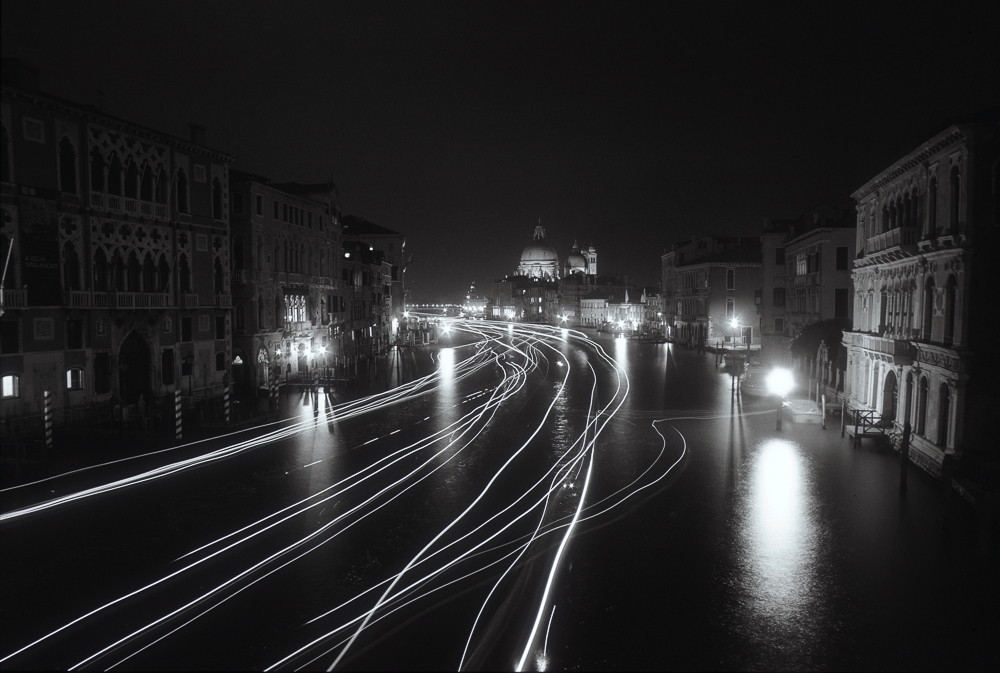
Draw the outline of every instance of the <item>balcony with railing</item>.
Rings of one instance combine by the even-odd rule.
[[[253,278],[253,272],[244,269],[233,270],[231,279],[233,284],[248,284],[252,282]]]
[[[867,239],[865,250],[866,255],[885,251],[889,251],[897,248],[904,252],[914,253],[916,250],[918,231],[916,227],[897,227]]]
[[[4,309],[21,308],[27,308],[27,291],[23,289],[4,289],[2,296]]]
[[[194,294],[188,293],[183,295],[183,308],[197,308],[199,305],[199,294]]]
[[[218,308],[230,308],[232,305],[231,298],[231,294],[215,294],[214,297],[214,305]]]
[[[147,201],[123,196],[91,191],[90,196],[90,203],[91,207],[103,210],[160,219],[168,219],[168,209],[167,204]]]
[[[92,293],[85,291],[70,291],[64,293],[64,302],[69,306],[83,308],[88,307],[118,309],[163,309],[170,307],[170,293],[162,293],[129,292],[109,291],[96,291]]]
[[[912,342],[905,339],[899,339],[856,332],[844,332],[844,345],[851,345],[875,352],[891,356],[895,364],[902,365],[912,364],[915,353],[915,348]]]
[[[89,291],[68,290],[63,292],[64,298],[64,306],[74,308],[89,308],[93,306],[93,294]]]

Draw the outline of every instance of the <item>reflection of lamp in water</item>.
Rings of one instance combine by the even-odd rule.
[[[783,368],[775,368],[767,375],[767,385],[771,393],[779,397],[777,412],[776,430],[780,431],[782,428],[782,410],[785,396],[794,386],[794,380],[790,371]]]

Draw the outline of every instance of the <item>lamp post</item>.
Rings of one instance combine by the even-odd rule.
[[[770,392],[778,397],[776,431],[782,431],[782,410],[785,397],[794,386],[794,380],[790,371],[783,368],[774,368],[767,377],[767,384]]]
[[[733,347],[735,351],[737,348],[736,338],[739,333],[739,319],[735,317],[729,320],[731,326],[733,330]]]

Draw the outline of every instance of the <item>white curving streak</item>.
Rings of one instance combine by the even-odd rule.
[[[484,600],[468,633],[466,652],[475,636],[477,623],[505,579],[531,555],[544,537],[563,530],[562,541],[550,562],[548,580],[519,664],[524,662],[539,629],[553,582],[569,539],[580,522],[600,516],[665,477],[686,454],[686,442],[681,456],[649,483],[639,484],[655,469],[666,449],[666,439],[652,422],[664,445],[658,457],[634,480],[598,502],[586,504],[598,436],[624,403],[628,384],[623,370],[595,343],[579,332],[523,326],[513,330],[502,324],[478,323],[457,326],[477,336],[473,354],[453,366],[454,381],[491,366],[503,373],[496,387],[464,395],[457,405],[477,405],[448,426],[379,459],[326,488],[188,552],[178,559],[198,558],[151,583],[98,607],[3,658],[1,663],[110,607],[189,571],[208,560],[244,548],[244,544],[320,506],[340,499],[353,488],[402,464],[407,458],[422,458],[417,465],[333,519],[158,618],[135,629],[77,663],[75,667],[97,665],[97,660],[119,649],[129,647],[111,667],[123,663],[276,572],[295,562],[385,507],[460,455],[489,425],[502,405],[526,386],[528,373],[549,361],[543,349],[557,354],[566,371],[555,397],[529,439],[501,467],[467,509],[443,529],[400,571],[307,622],[329,618],[377,591],[383,592],[376,602],[273,664],[271,669],[298,660],[305,667],[339,648],[336,666],[360,633],[409,605],[503,564],[507,564]],[[616,373],[619,388],[606,407],[594,411],[597,375],[588,361],[593,384],[585,430],[534,483],[513,494],[509,505],[475,522],[470,531],[444,544],[444,535],[463,517],[469,518],[486,492],[538,433],[562,392],[572,367],[553,345],[570,339],[590,349]],[[322,418],[331,421],[377,410],[436,390],[442,373],[438,372],[387,392],[342,405],[328,406]],[[203,463],[194,458],[117,482],[35,506],[43,509],[108,490],[139,484]],[[314,428],[317,421],[310,420],[198,457],[207,463]],[[572,514],[561,516],[553,506],[576,479],[585,462],[588,467],[581,495]],[[518,536],[514,527],[533,520],[532,531]],[[353,448],[368,446],[377,437]]]

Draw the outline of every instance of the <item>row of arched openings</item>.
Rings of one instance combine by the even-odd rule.
[[[921,375],[917,385],[916,409],[913,405],[914,385],[915,378],[913,372],[908,372],[906,379],[905,401],[902,423],[912,422],[912,428],[915,433],[933,441],[942,448],[947,446],[951,412],[951,392],[947,383],[940,383],[939,390],[938,421],[934,438],[928,437],[927,416],[928,408],[929,380],[926,375]],[[886,375],[883,386],[882,418],[898,420],[898,396],[896,374],[890,370]],[[911,420],[911,412],[915,412],[915,417]]]
[[[927,341],[932,340],[933,317],[936,291],[936,286],[933,276],[929,276],[925,281],[922,294],[922,311],[917,325],[916,311],[912,311],[912,303],[915,287],[891,289],[883,286],[880,295],[880,331],[888,330],[894,333],[903,332],[912,327],[919,330],[920,339]],[[942,335],[942,342],[949,346],[954,344],[957,303],[957,280],[954,274],[948,276],[944,290],[944,327]]]
[[[927,199],[927,225],[923,232],[926,235],[936,236],[944,233],[945,229],[949,231],[957,231],[959,226],[961,187],[961,173],[958,166],[953,166],[949,174],[948,183],[948,216],[946,222],[940,222],[938,215],[938,182],[935,176],[928,182]],[[877,234],[899,228],[917,228],[921,221],[919,192],[917,186],[898,196],[883,206],[881,214],[881,227]]]

